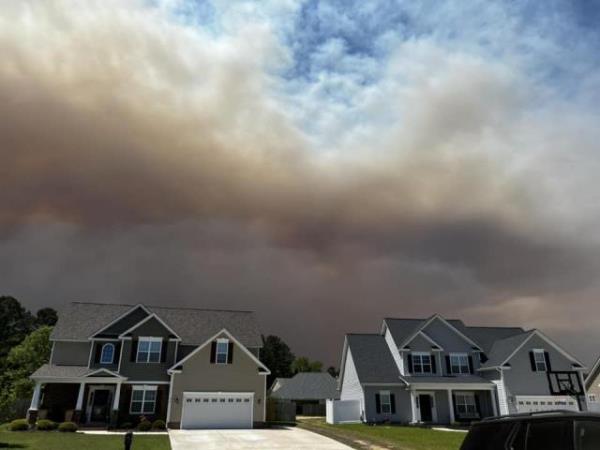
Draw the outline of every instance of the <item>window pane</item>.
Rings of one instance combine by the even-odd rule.
[[[222,364],[227,363],[227,355],[223,353],[219,353],[217,356],[217,362]]]
[[[222,353],[226,353],[228,349],[228,343],[226,342],[217,342],[217,352]]]
[[[148,401],[154,401],[156,398],[156,391],[154,390],[146,390],[145,393],[145,400]]]
[[[600,421],[594,421],[591,420],[587,421],[576,421],[576,438],[578,443],[577,450],[595,450],[600,448]]]
[[[133,390],[132,397],[132,399],[136,401],[140,401],[143,400],[144,391],[142,390]]]
[[[138,344],[138,351],[147,352],[148,352],[149,348],[149,342],[144,340],[140,340]]]
[[[161,348],[161,342],[159,341],[152,341],[150,344],[150,351],[153,352],[160,352]]]
[[[140,402],[132,402],[131,405],[131,411],[134,413],[140,413],[142,409],[142,403]]]
[[[149,361],[152,362],[159,362],[160,360],[160,353],[150,353],[149,356]]]
[[[146,402],[144,403],[143,412],[146,413],[153,413],[155,404],[154,402]]]
[[[148,355],[150,355],[146,352],[138,352],[137,361],[144,362],[146,362],[148,359]]]
[[[568,420],[560,421],[532,421],[529,426],[529,431],[527,437],[527,450],[564,450],[572,447],[571,438],[572,422]]]

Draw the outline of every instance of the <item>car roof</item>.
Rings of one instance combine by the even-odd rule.
[[[600,414],[596,413],[565,411],[558,410],[554,411],[548,411],[524,413],[483,419],[482,421],[472,424],[475,425],[482,425],[502,423],[510,421],[526,421],[537,420],[564,419],[585,419],[600,420]]]

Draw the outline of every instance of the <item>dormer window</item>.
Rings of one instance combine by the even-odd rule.
[[[160,362],[161,357],[162,343],[162,338],[150,337],[140,337],[138,344],[136,362],[141,363],[156,363]]]
[[[218,339],[216,347],[216,364],[227,364],[228,360],[229,340],[227,339]]]
[[[433,363],[433,359],[430,353],[415,353],[417,352],[411,354],[412,362],[412,368],[411,372],[414,374],[430,374],[434,372]]]
[[[115,348],[114,344],[110,343],[106,343],[102,346],[100,362],[102,364],[112,364],[114,360]]]
[[[470,368],[469,359],[467,354],[450,354],[449,357],[450,374],[470,374]]]

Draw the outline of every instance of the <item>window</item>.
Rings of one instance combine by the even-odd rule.
[[[112,364],[114,360],[115,347],[114,344],[110,343],[105,343],[102,347],[100,362],[102,364]]]
[[[450,370],[452,374],[470,374],[469,361],[467,354],[452,354],[449,356],[450,360]]]
[[[388,391],[381,391],[380,393],[380,397],[381,413],[384,414],[391,414],[391,399],[390,392]]]
[[[573,426],[570,419],[557,421],[532,421],[529,425],[526,439],[527,443],[526,448],[529,450],[563,450],[572,448],[573,442]]]
[[[132,392],[130,408],[130,414],[153,414],[155,410],[157,394],[157,386],[141,385],[134,385],[132,388]],[[187,399],[188,403],[191,399]]]
[[[161,356],[162,342],[162,338],[144,337],[140,337],[138,342],[137,355],[136,361],[146,363],[156,363],[160,362]]]
[[[597,402],[597,399],[595,394],[588,394],[589,403],[590,402],[594,403]]]
[[[459,416],[465,418],[478,417],[474,394],[470,393],[455,393],[455,399],[456,409]]]
[[[218,339],[216,347],[216,364],[227,364],[228,358],[229,341],[226,339]]]
[[[414,353],[411,355],[412,361],[413,373],[433,373],[432,366],[432,358],[430,354],[426,353]]]
[[[575,431],[576,435],[576,439],[578,444],[576,448],[582,450],[592,450],[597,449],[600,443],[600,421],[594,420],[587,420],[583,421],[576,421],[576,427]]]
[[[535,371],[542,372],[546,372],[547,370],[546,360],[545,355],[545,351],[540,349],[534,349],[533,352],[535,368]]]

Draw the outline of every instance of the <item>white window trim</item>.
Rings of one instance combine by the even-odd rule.
[[[141,335],[138,339],[138,343],[136,351],[136,363],[159,364],[161,363],[162,347],[162,343],[163,339],[159,337],[141,337]],[[159,342],[159,352],[158,350],[159,356],[158,361],[150,361],[150,354],[155,352],[148,351],[148,355],[146,361],[140,360],[140,346],[139,344],[143,341],[147,341],[151,343],[154,342]],[[149,348],[150,351],[150,345]]]
[[[129,413],[132,415],[142,415],[146,414],[150,415],[155,413],[158,393],[156,393],[154,401],[147,403],[153,403],[153,408],[152,412],[144,412],[144,407],[146,402],[145,395],[145,391],[157,391],[158,386],[154,385],[132,385],[132,393],[130,403]],[[137,403],[141,403],[141,407],[140,412],[132,412],[132,405],[134,401],[133,392],[133,391],[140,390],[144,392],[143,396],[141,401],[135,401]]]
[[[102,345],[100,361],[100,364],[112,364],[114,363],[115,353],[115,345],[112,343],[106,343]],[[111,361],[105,361],[104,358],[104,354],[105,348],[109,347],[108,346],[112,347]]]
[[[548,369],[545,356],[545,350],[543,349],[533,349],[532,352],[533,352],[535,368],[535,372],[546,372],[549,370]],[[539,361],[536,359],[536,355],[541,355],[543,361]],[[543,364],[544,369],[542,370],[538,369],[538,364]]]
[[[413,374],[433,374],[433,365],[432,361],[433,357],[431,353],[427,352],[411,352],[410,356],[411,358],[414,356],[419,357],[420,361],[421,371],[417,372],[415,369],[415,361],[413,358],[412,361]],[[429,358],[429,366],[430,370],[427,372],[423,370],[424,365],[423,362],[422,356],[428,356]]]
[[[215,364],[224,365],[228,364],[229,352],[229,339],[225,338],[219,338],[216,340],[215,355]],[[219,362],[219,357],[218,359],[219,354],[223,354],[224,353],[219,353],[218,349],[219,347],[219,343],[224,344],[222,343],[226,344],[225,358],[225,362]]]
[[[461,417],[469,418],[478,416],[477,405],[475,399],[475,394],[471,392],[454,392],[455,399],[455,403],[457,415]],[[463,413],[459,412],[458,409],[459,404],[464,407],[467,412],[468,406],[472,406],[474,410],[473,414],[468,412]],[[465,400],[463,402],[459,402],[459,397],[461,397]],[[466,401],[467,398],[471,401]]]
[[[380,400],[380,408],[381,414],[390,415],[392,414],[391,396],[391,392],[389,391],[381,391],[379,392]],[[387,406],[389,411],[387,412],[384,411],[384,405]],[[384,398],[386,398],[388,403],[384,403]]]
[[[450,374],[455,375],[469,375],[470,373],[469,356],[467,353],[451,353],[449,354],[450,362]],[[467,371],[465,372],[460,371],[458,372],[454,372],[453,369],[452,358],[454,357],[458,357],[458,358],[462,357],[466,358],[467,363],[466,366]],[[459,359],[459,365],[458,363],[459,368],[462,367]]]

